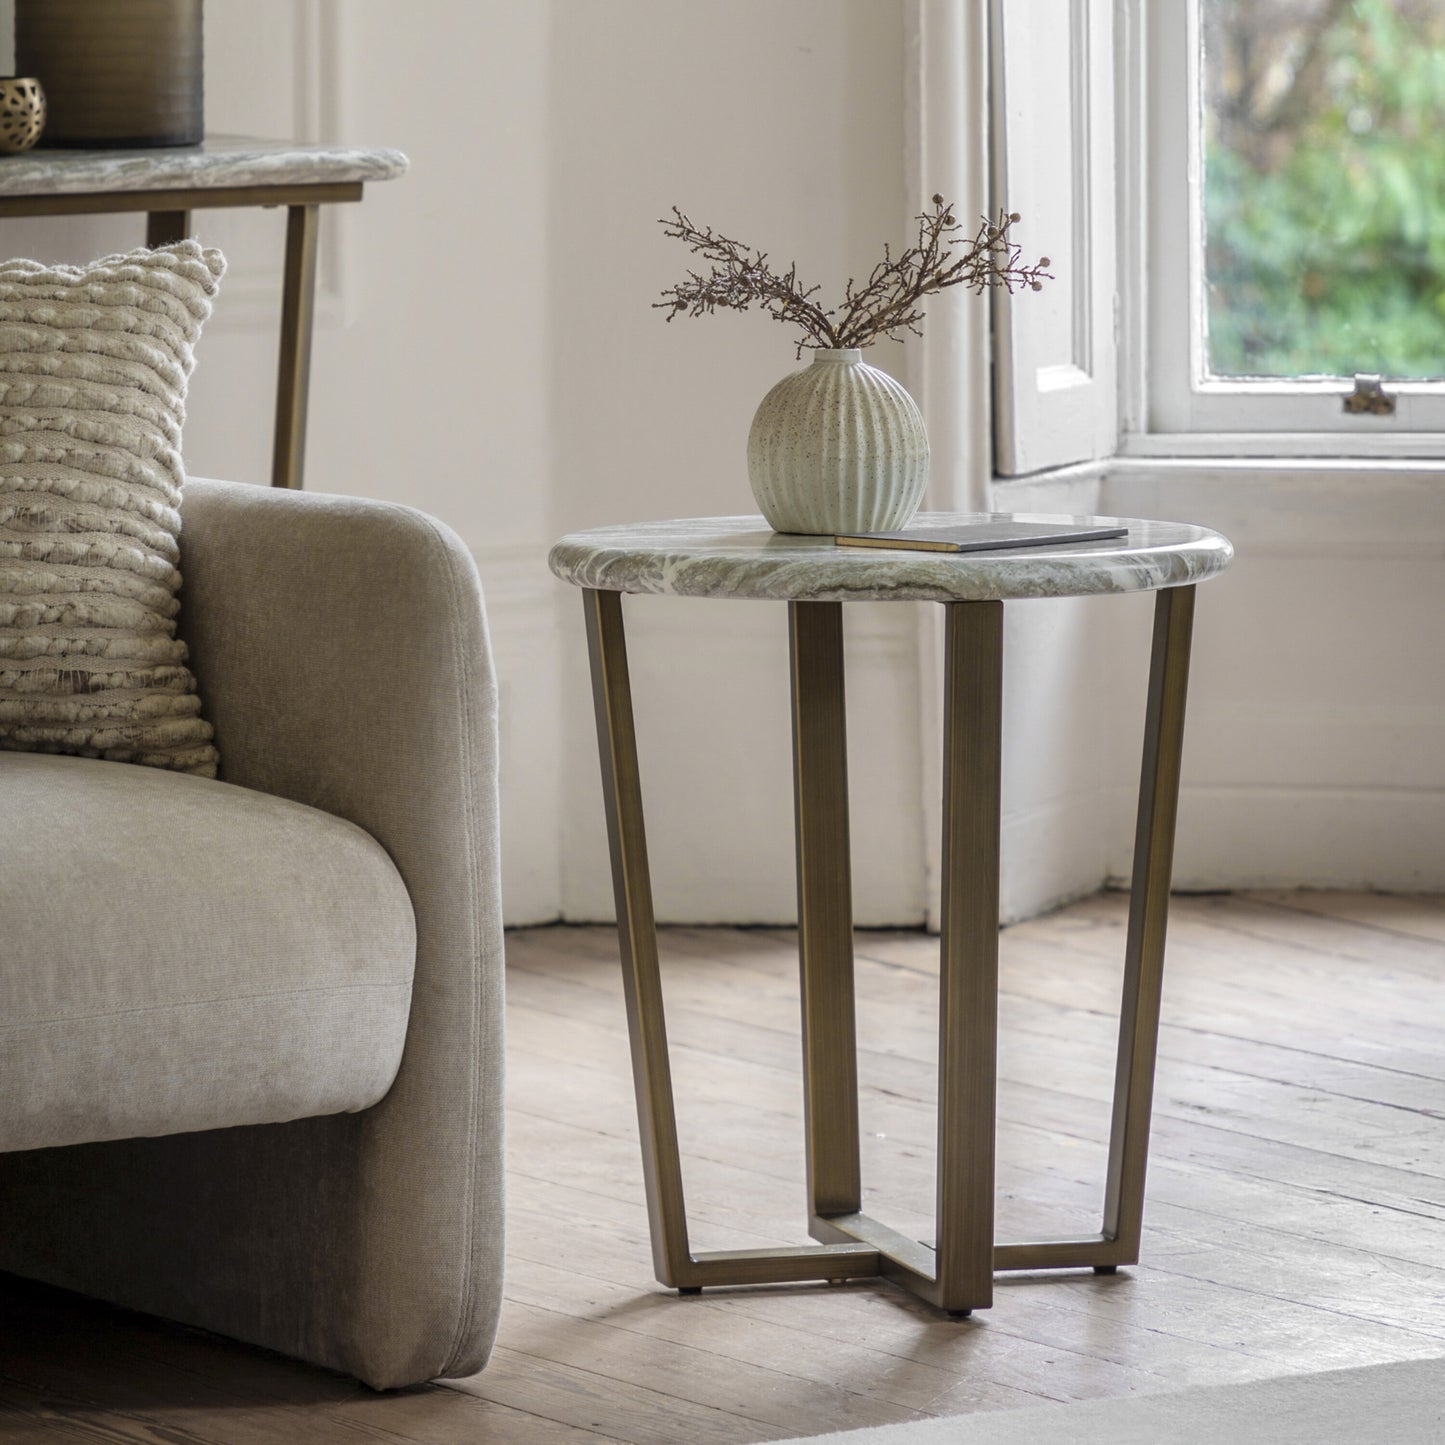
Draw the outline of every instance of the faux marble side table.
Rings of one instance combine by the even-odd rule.
[[[1223,570],[1233,557],[1230,542],[1214,532],[1179,524],[1129,520],[1127,539],[962,555],[837,548],[830,539],[775,534],[757,517],[720,517],[607,528],[566,536],[550,552],[552,571],[583,590],[655,1271],[660,1282],[686,1293],[712,1286],[883,1276],[957,1317],[991,1304],[994,1271],[1086,1267],[1109,1273],[1138,1259],[1195,584]],[[662,1000],[621,603],[625,592],[787,601],[790,624],[809,1231],[819,1245],[695,1253],[689,1246]],[[1157,590],[1105,1209],[1101,1231],[1069,1239],[997,1244],[993,1236],[1003,604],[1006,600]],[[853,600],[924,600],[947,608],[936,1247],[922,1245],[861,1212],[841,604]],[[966,515],[923,514],[914,525],[959,525]]]
[[[39,150],[0,159],[0,217],[147,212],[147,245],[162,245],[190,235],[192,209],[286,205],[288,212],[284,273],[272,485],[295,488],[302,484],[320,204],[361,201],[364,182],[390,179],[404,173],[408,162],[400,152],[214,135],[199,146],[127,150]]]

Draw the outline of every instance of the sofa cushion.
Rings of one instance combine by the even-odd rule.
[[[407,891],[384,849],[359,827],[316,809],[224,782],[73,757],[0,752],[0,1151],[199,1130],[363,1109],[386,1094],[401,1059],[415,957],[415,924]]]
[[[155,250],[142,249],[76,268],[19,260],[0,262],[0,748],[80,754],[216,776],[217,755],[176,628],[184,402],[196,344],[225,266],[220,253],[189,240]]]

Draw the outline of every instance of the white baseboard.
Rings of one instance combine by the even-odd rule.
[[[1182,790],[1174,875],[1175,887],[1182,891],[1299,887],[1360,889],[1396,892],[1445,892],[1445,789],[1259,788],[1187,787]]]
[[[1108,859],[1109,800],[1092,791],[1049,800],[1046,804],[1006,816],[1002,819],[1000,917],[1005,924],[1023,921],[1095,892],[1104,884]]]

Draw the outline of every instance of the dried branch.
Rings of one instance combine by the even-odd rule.
[[[666,291],[655,307],[666,310],[669,322],[679,313],[696,316],[723,308],[744,311],[756,304],[778,320],[803,330],[797,347],[860,348],[885,336],[900,340],[903,333],[921,334],[922,298],[959,284],[977,292],[992,287],[1041,289],[1044,279],[1052,279],[1047,256],[1028,266],[1009,233],[1019,214],[1002,214],[994,221],[984,218],[970,241],[959,250],[962,227],[940,195],[933,196],[933,209],[918,216],[919,240],[895,259],[885,244],[884,257],[861,285],[849,278],[841,307],[826,310],[811,300],[819,287],[799,288],[795,263],[780,274],[769,265],[767,255],[706,228],[698,228],[676,207],[671,220],[661,220],[666,235],[683,241],[713,267],[706,275],[691,270],[686,281]]]
[[[782,274],[770,267],[767,254],[747,247],[708,228],[699,228],[675,206],[672,220],[661,220],[666,235],[683,241],[713,266],[706,277],[690,270],[688,280],[662,293],[664,299],[654,306],[668,311],[668,322],[681,312],[695,317],[722,308],[743,311],[756,304],[780,321],[801,327],[806,341],[817,347],[839,346],[827,314],[810,300],[819,287],[799,288],[795,262]]]

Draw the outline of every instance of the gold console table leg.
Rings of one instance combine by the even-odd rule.
[[[272,486],[298,490],[303,484],[311,356],[314,319],[319,217],[319,204],[291,204],[287,210],[283,292],[278,364],[276,415],[273,445]]]
[[[1106,1272],[1138,1259],[1194,598],[1193,586],[1160,591],[1156,604],[1104,1221],[1100,1233],[1085,1237],[996,1244],[993,1238],[1003,634],[1002,602],[948,603],[947,614],[936,1246],[918,1242],[861,1213],[842,620],[840,603],[789,603],[806,1141],[811,1232],[820,1245],[694,1253],[689,1245],[668,1054],[620,593],[583,591],[645,1180],[657,1279],[677,1289],[882,1276],[958,1317],[991,1305],[994,1271],[1090,1267]]]
[[[152,211],[147,214],[146,245],[152,249],[186,239],[191,235],[191,212],[183,209],[172,211]]]

